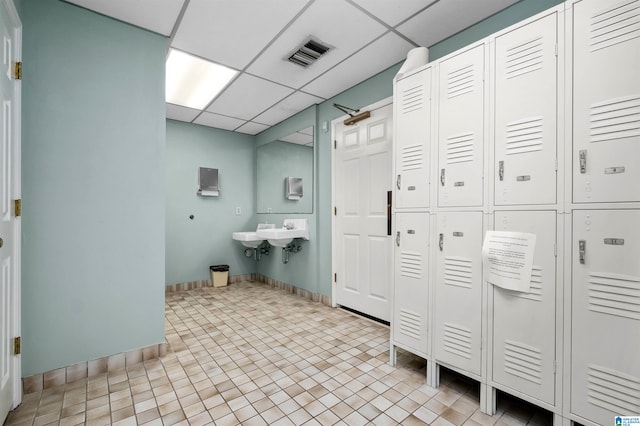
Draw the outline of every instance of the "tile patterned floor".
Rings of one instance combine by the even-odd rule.
[[[498,401],[498,413],[492,417],[479,412],[479,385],[446,370],[441,373],[441,387],[434,389],[425,386],[425,361],[406,352],[399,352],[397,368],[388,365],[389,328],[339,309],[333,309],[257,283],[243,282],[220,288],[210,288],[171,293],[166,299],[166,337],[170,347],[165,357],[25,396],[23,404],[10,414],[5,425],[87,424],[92,425],[207,425],[392,425],[396,424],[449,426],[454,425],[550,425],[553,419],[547,412],[503,395]]]

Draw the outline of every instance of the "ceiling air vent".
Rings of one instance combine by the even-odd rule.
[[[306,68],[315,62],[323,55],[330,50],[330,47],[314,39],[309,39],[292,54],[288,57],[288,61]]]

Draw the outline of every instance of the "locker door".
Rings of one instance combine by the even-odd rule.
[[[395,208],[429,207],[430,133],[431,106],[430,99],[431,69],[428,68],[397,81],[394,90],[395,156],[396,183]]]
[[[640,210],[602,210],[598,211],[573,211],[573,222],[572,260],[573,268],[572,297],[571,412],[600,424],[612,424],[615,415],[627,416],[640,414],[640,260]]]
[[[393,300],[394,306],[391,327],[394,342],[406,348],[415,350],[417,354],[426,355],[428,349],[427,345],[428,339],[427,327],[428,309],[428,251],[429,215],[425,213],[396,213],[396,218],[394,285],[394,295]]]
[[[436,249],[436,278],[434,290],[435,338],[434,355],[437,361],[479,375],[481,374],[481,322],[482,280],[481,255],[483,232],[483,214],[479,212],[458,212],[454,213],[437,213],[437,236],[439,245]]]
[[[556,203],[557,143],[557,59],[556,55],[557,31],[556,14],[552,14],[496,38],[495,93],[495,205],[552,204]]]
[[[529,293],[511,291],[493,286],[493,380],[536,399],[554,405],[555,395],[555,382],[554,363],[555,359],[556,291],[556,225],[557,215],[555,211],[516,211],[504,212],[496,211],[494,230],[531,233],[536,235],[536,242],[532,275]]]
[[[483,201],[484,105],[484,46],[481,45],[442,62],[439,67],[438,134],[438,162],[439,166],[438,199],[438,206],[481,206]]]
[[[607,0],[585,1],[575,3],[573,10],[574,29],[573,42],[573,156],[574,202],[609,202],[640,201],[640,161],[640,80],[638,76],[640,68],[640,26],[637,21],[640,10],[640,0]]]

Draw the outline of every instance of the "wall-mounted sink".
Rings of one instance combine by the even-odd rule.
[[[232,239],[240,242],[243,246],[251,248],[257,248],[266,238],[261,237],[257,235],[258,230],[271,229],[275,229],[275,224],[258,224],[257,231],[248,231],[232,232]]]
[[[251,248],[255,248],[259,246],[264,240],[264,238],[259,238],[256,231],[246,231],[242,232],[232,232],[232,239],[240,242],[243,246]]]
[[[272,246],[281,247],[285,247],[293,241],[293,239],[298,238],[309,240],[309,234],[308,219],[285,219],[282,228],[263,229],[259,229],[256,231],[257,237],[268,241]]]

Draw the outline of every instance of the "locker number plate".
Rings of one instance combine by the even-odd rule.
[[[610,245],[624,245],[624,239],[618,238],[605,238],[604,241],[605,244]]]

